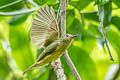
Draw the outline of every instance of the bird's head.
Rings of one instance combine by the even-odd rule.
[[[66,38],[68,41],[72,41],[74,38],[78,36],[79,35],[76,35],[66,34]]]
[[[62,38],[62,42],[67,44],[71,43],[74,39],[74,38],[78,36],[79,35],[76,35],[66,34],[66,37]]]

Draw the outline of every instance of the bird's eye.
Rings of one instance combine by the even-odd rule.
[[[66,34],[66,37],[68,37],[68,34]]]

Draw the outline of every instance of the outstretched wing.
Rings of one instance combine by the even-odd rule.
[[[36,15],[34,19],[33,19],[31,31],[31,39],[32,43],[36,46],[36,48],[46,47],[47,46],[55,40],[59,39],[58,38],[58,34],[59,30],[57,23],[57,22],[54,11],[52,7],[49,8],[47,5],[46,8],[42,7],[41,6],[40,10],[38,10]]]

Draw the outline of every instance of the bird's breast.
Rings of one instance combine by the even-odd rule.
[[[59,45],[57,49],[55,50],[54,55],[59,57],[63,55],[67,48],[67,46],[63,45]]]

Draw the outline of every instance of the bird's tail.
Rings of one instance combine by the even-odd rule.
[[[33,64],[23,72],[23,75],[34,67],[37,65],[35,64]]]

